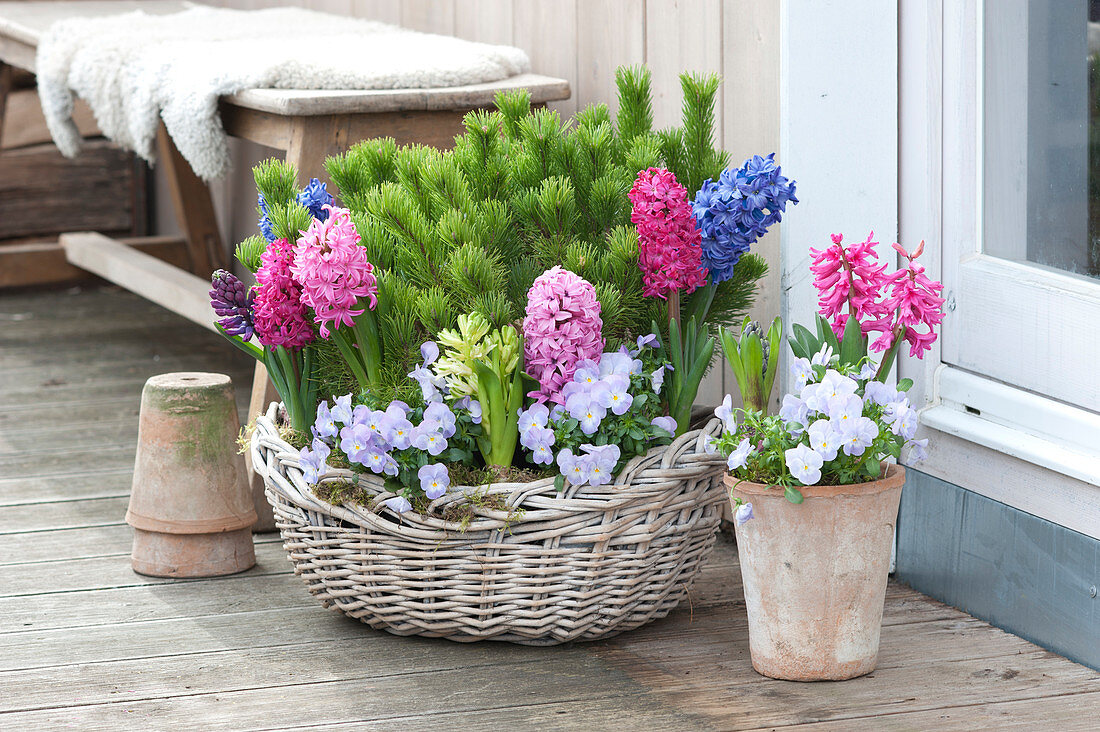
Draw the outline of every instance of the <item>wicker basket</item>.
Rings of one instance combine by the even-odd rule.
[[[280,437],[274,422],[276,405],[258,419],[251,445],[254,468],[263,478],[288,555],[310,590],[326,606],[393,634],[441,637],[456,641],[500,640],[536,646],[595,639],[626,631],[667,615],[681,600],[713,546],[725,498],[722,457],[704,453],[705,436],[719,432],[718,420],[630,461],[612,485],[556,490],[552,480],[455,489],[431,504],[428,515],[394,513],[380,503],[393,495],[372,475],[360,484],[376,496],[369,506],[331,505],[318,498],[302,480],[297,452]],[[446,507],[474,491],[498,495],[511,510],[474,509],[477,516],[464,527],[441,518]]]

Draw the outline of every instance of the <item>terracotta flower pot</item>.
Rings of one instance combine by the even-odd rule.
[[[802,488],[803,504],[788,503],[782,489],[725,478],[733,497],[753,504],[754,518],[735,528],[748,617],[751,659],[755,670],[768,677],[797,681],[850,679],[870,672],[876,665],[893,534],[905,475],[904,467],[890,464],[879,481],[847,486],[812,486]]]

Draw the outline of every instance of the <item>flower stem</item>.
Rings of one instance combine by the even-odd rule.
[[[362,390],[368,390],[372,383],[365,371],[355,347],[351,342],[351,337],[347,333],[345,329],[341,328],[333,332],[333,341],[351,370]]]

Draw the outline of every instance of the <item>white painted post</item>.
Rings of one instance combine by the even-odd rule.
[[[797,194],[801,202],[788,210],[781,229],[782,313],[787,334],[795,322],[811,327],[817,304],[809,268],[809,248],[828,245],[830,233],[844,232],[846,240],[862,239],[873,229],[878,240],[888,245],[896,239],[898,227],[898,4],[871,0],[783,0],[780,13],[780,158],[785,174],[797,180]],[[781,387],[789,388],[789,349],[784,349]],[[890,261],[888,248],[880,254]]]

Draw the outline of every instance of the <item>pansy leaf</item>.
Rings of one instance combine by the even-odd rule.
[[[914,383],[911,378],[904,378],[899,381],[897,387],[897,391],[908,391],[912,387]]]
[[[784,489],[786,499],[793,504],[799,504],[803,502],[803,496],[800,491],[792,486],[786,486]]]

